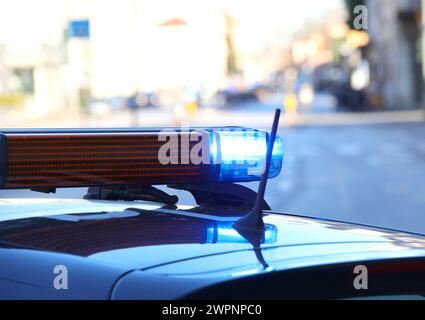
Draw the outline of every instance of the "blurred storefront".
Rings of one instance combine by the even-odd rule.
[[[188,87],[197,86],[210,93],[218,89],[223,83],[226,72],[225,18],[218,4],[214,2],[202,3],[192,0],[186,0],[177,2],[163,1],[137,1],[133,0],[113,1],[92,0],[92,38],[91,42],[92,54],[91,82],[93,93],[97,97],[105,97],[113,95],[128,95],[138,91],[150,92],[154,91],[173,92],[183,92]]]
[[[47,11],[39,9],[41,4],[29,3],[18,0],[8,4],[8,8],[3,8],[0,13],[0,106],[2,114],[9,111],[19,110],[20,114],[39,116],[52,112],[65,105],[66,90],[64,80],[66,71],[65,64],[66,57],[63,45],[63,34],[61,9],[60,5],[52,3],[51,9],[56,15],[49,20]]]
[[[367,0],[366,4],[369,12],[369,33],[371,42],[368,48],[367,55],[370,66],[371,83],[368,90],[376,105],[388,109],[412,109],[417,108],[421,105],[423,80],[422,71],[421,36],[421,0]]]

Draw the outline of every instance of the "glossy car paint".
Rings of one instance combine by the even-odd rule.
[[[232,224],[239,216],[228,216],[218,213],[201,214],[191,207],[168,208],[141,202],[123,202],[45,199],[2,199],[0,203],[0,292],[0,298],[13,299],[23,298],[34,299],[52,298],[63,299],[71,298],[92,299],[169,299],[178,298],[203,287],[225,281],[267,273],[316,266],[361,261],[372,261],[403,258],[425,257],[425,237],[399,232],[337,222],[282,214],[266,213],[264,220],[268,228],[260,250],[255,250],[249,241],[232,228]],[[69,273],[69,290],[57,290],[53,288],[54,268],[57,264],[66,266]]]

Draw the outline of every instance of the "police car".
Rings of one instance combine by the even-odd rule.
[[[277,111],[272,131],[265,131],[243,128],[198,128],[186,130],[172,128],[55,130],[4,130],[0,135],[0,188],[5,189],[26,189],[48,193],[60,188],[89,187],[83,199],[0,199],[0,299],[306,299],[390,298],[395,297],[422,298],[425,293],[425,236],[281,213],[268,207],[264,197],[267,179],[278,176],[283,166],[283,142],[276,133],[279,115]],[[197,205],[184,205],[160,185],[192,193]],[[251,181],[260,181],[256,193],[242,184]]]

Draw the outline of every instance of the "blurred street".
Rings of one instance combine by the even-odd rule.
[[[271,206],[287,212],[361,223],[425,233],[425,192],[425,141],[416,138],[425,135],[425,124],[391,124],[387,125],[362,125],[339,127],[309,127],[289,128],[282,131],[286,149],[283,173],[278,180],[270,182],[269,195]]]

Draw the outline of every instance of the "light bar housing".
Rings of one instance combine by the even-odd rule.
[[[196,128],[184,131],[179,128],[149,128],[141,130],[124,129],[46,130],[7,130],[0,133],[0,189],[21,189],[110,186],[185,184],[216,182],[237,182],[256,181],[260,179],[265,157],[268,132],[235,127],[225,128]],[[279,174],[282,166],[283,152],[282,141],[278,138],[274,147],[272,166],[269,177],[273,178]],[[181,161],[185,155],[190,154],[201,145],[200,155],[206,151],[207,163],[194,163],[186,156],[186,161]],[[169,154],[170,163],[165,164],[158,158],[159,150],[166,144],[179,152]],[[170,139],[159,138],[164,134]]]

